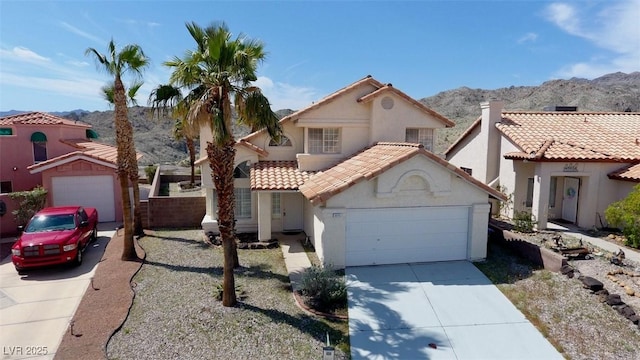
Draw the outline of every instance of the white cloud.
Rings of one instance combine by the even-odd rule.
[[[285,109],[299,110],[308,106],[314,101],[317,100],[317,93],[316,89],[309,87],[302,87],[280,82],[275,82],[267,77],[259,77],[255,84],[260,88],[271,103],[271,108],[275,111]]]
[[[93,41],[99,43],[104,44],[108,42],[100,38],[82,30],[75,27],[65,22],[60,22],[60,25],[67,30],[75,34]]]
[[[538,36],[536,33],[530,32],[528,33],[527,33],[517,40],[517,44],[521,44],[529,42],[534,42],[537,40]]]
[[[10,50],[0,49],[0,56],[5,59],[11,60],[24,61],[34,63],[50,62],[50,59],[40,55],[36,53],[25,47],[15,47]]]
[[[588,3],[554,3],[547,6],[544,13],[546,18],[568,34],[580,37],[611,53],[608,57],[595,57],[573,64],[568,64],[558,71],[558,75],[562,77],[582,77],[591,78],[618,71],[627,72],[640,71],[640,7],[640,0],[624,0],[613,2],[604,2],[601,7],[593,7]]]
[[[0,83],[18,87],[45,91],[62,95],[86,99],[94,99],[99,96],[100,87],[104,84],[101,81],[93,79],[80,77],[75,79],[60,79],[43,77],[19,75],[1,72]]]
[[[77,67],[85,67],[91,65],[87,62],[85,61],[69,60],[68,60],[64,63]]]

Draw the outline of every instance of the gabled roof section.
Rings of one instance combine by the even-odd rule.
[[[269,155],[268,151],[262,148],[243,139],[239,139],[235,144],[234,147],[242,146],[252,151],[261,156],[266,157]],[[208,161],[208,157],[207,156],[203,156],[195,161],[194,164],[199,166]]]
[[[384,84],[376,80],[370,75],[365,77],[333,93],[312,104],[305,108],[295,112],[281,119],[279,124],[283,124],[286,122],[291,121],[310,111],[318,108],[331,102],[345,93],[364,84],[369,84],[379,89],[380,88],[384,87]],[[261,129],[242,138],[240,140],[250,141],[253,138],[267,129]]]
[[[506,154],[506,158],[519,159],[562,161],[570,160],[581,161],[640,161],[640,113],[555,112],[503,112],[501,122],[495,124],[499,131],[522,150],[518,152]]]
[[[60,141],[78,150],[29,166],[28,168],[32,173],[36,173],[77,160],[82,159],[92,162],[98,163],[107,167],[116,168],[117,158],[117,148],[109,145],[94,142],[84,139],[69,139]],[[138,159],[142,157],[141,153],[136,155]]]
[[[447,127],[451,127],[455,126],[455,123],[447,118],[412,98],[403,92],[395,88],[391,84],[387,84],[381,88],[358,99],[358,102],[362,102],[366,103],[380,96],[385,94],[392,93],[400,97],[410,103],[416,107],[421,111],[429,115],[434,117],[443,123]]]
[[[70,120],[42,112],[30,112],[27,113],[12,115],[0,118],[0,126],[6,126],[19,124],[28,125],[61,125],[74,126],[86,128],[91,128],[91,125],[86,124]]]
[[[635,163],[637,164],[632,164],[611,173],[607,175],[611,179],[627,181],[636,182],[640,182],[640,163]]]
[[[417,155],[422,155],[437,163],[464,180],[481,189],[494,198],[506,201],[505,195],[482,183],[440,157],[424,149],[422,145],[407,143],[394,143],[380,142],[360,152],[327,170],[311,176],[300,188],[301,193],[310,200],[312,204],[317,205],[325,202],[330,198],[363,181],[372,179],[389,169]]]
[[[480,126],[480,125],[482,118],[478,117],[451,145],[443,152],[445,156],[451,151],[457,147],[476,127]]]
[[[305,183],[314,172],[304,171],[299,170],[296,161],[261,161],[253,164],[250,173],[251,191],[272,190],[297,190],[301,185]]]

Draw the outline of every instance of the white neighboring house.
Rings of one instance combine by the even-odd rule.
[[[304,231],[312,242],[321,261],[339,268],[347,266],[485,258],[488,220],[490,208],[489,197],[504,199],[503,195],[480,182],[431,152],[437,128],[452,127],[454,123],[391,86],[368,76],[281,120],[285,136],[277,143],[264,130],[253,133],[237,141],[235,184],[237,232],[257,232],[260,240],[276,238],[278,233],[289,231]],[[206,214],[202,222],[203,231],[218,233],[216,217],[216,197],[206,154],[197,162],[202,168],[203,185],[206,189],[207,203]],[[206,127],[201,134],[201,150],[213,138]]]
[[[544,111],[540,112],[514,111],[504,111],[502,101],[491,101],[481,104],[481,115],[445,153],[447,160],[460,167],[479,180],[493,187],[502,186],[507,194],[512,194],[513,204],[502,214],[512,218],[515,211],[526,211],[532,213],[539,229],[545,229],[549,220],[572,223],[583,228],[601,227],[608,226],[604,217],[604,211],[610,204],[627,196],[640,181],[640,113],[612,112]]]

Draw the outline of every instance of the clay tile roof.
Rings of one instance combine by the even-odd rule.
[[[315,205],[324,202],[335,195],[362,181],[371,179],[381,174],[385,171],[419,154],[423,155],[445,167],[467,181],[481,188],[495,198],[505,200],[504,195],[473,178],[460,169],[434,154],[426,150],[420,144],[380,142],[356,154],[331,168],[313,175],[300,187],[300,191]]]
[[[238,145],[246,147],[262,156],[268,156],[268,152],[264,149],[249,142],[243,139],[241,139],[236,142],[236,145]]]
[[[0,125],[7,126],[16,124],[35,125],[66,125],[83,127],[87,128],[91,128],[90,125],[63,118],[42,112],[31,112],[27,113],[12,115],[0,118]]]
[[[65,140],[61,140],[61,142],[77,149],[78,150],[29,166],[28,170],[35,170],[45,168],[47,168],[53,164],[69,159],[80,156],[91,158],[95,160],[109,163],[115,165],[117,161],[117,148],[113,146],[99,143],[84,139],[69,139]],[[142,157],[141,153],[136,155],[138,159]]]
[[[404,99],[410,103],[415,106],[421,111],[428,114],[434,117],[443,123],[447,127],[454,127],[455,123],[444,116],[429,108],[409,96],[403,92],[395,88],[390,84],[385,85],[385,86],[358,99],[358,102],[367,102],[377,97],[390,92]]]
[[[640,162],[635,164],[629,165],[623,168],[608,174],[608,177],[612,179],[630,181],[636,182],[640,182]]]
[[[509,158],[586,161],[593,160],[618,161],[631,161],[640,160],[640,113],[602,113],[570,112],[502,112],[502,121],[495,125],[503,134],[517,145],[522,151],[505,155]]]
[[[250,172],[251,190],[297,190],[314,172],[300,171],[297,167],[297,161],[260,161],[253,164]]]

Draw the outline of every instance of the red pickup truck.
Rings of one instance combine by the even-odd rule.
[[[66,263],[72,263],[79,266],[82,262],[82,253],[88,243],[97,238],[97,232],[98,214],[96,208],[85,208],[77,206],[66,206],[62,207],[51,207],[43,209],[33,216],[16,242],[12,247],[12,261],[17,271],[20,272],[29,268]]]

